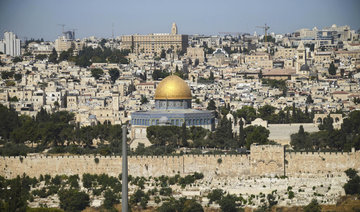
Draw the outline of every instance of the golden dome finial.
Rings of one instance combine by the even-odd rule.
[[[191,91],[189,87],[185,81],[179,77],[175,75],[170,75],[161,81],[157,87],[155,93],[155,100],[175,100],[188,99],[192,99]]]

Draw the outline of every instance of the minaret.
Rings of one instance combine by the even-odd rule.
[[[171,33],[173,35],[179,34],[178,33],[178,31],[176,23],[175,22],[172,24]]]

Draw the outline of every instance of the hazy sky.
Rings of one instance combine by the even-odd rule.
[[[131,0],[124,1],[120,0],[0,0],[0,26],[1,38],[5,30],[14,31],[21,39],[28,38],[43,38],[47,40],[55,40],[57,36],[61,34],[61,27],[57,24],[66,24],[65,29],[77,29],[75,37],[80,38],[93,35],[99,37],[111,37],[113,24],[115,36],[134,33],[145,34],[159,32],[170,32],[172,22],[177,22],[179,33],[186,34],[218,34],[218,32],[245,32],[263,34],[262,30],[256,27],[266,23],[271,27],[269,32],[282,33],[291,32],[301,28],[311,28],[315,26],[320,28],[334,24],[341,25],[347,25],[356,30],[360,28],[360,0],[249,0],[245,1],[239,0]]]

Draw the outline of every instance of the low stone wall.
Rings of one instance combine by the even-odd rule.
[[[176,174],[185,175],[191,174],[195,172],[200,172],[209,177],[234,177],[287,175],[288,176],[315,175],[343,174],[345,170],[349,168],[360,170],[360,152],[340,153],[315,153],[285,152],[284,146],[276,145],[260,145],[258,146],[252,145],[250,155],[194,155],[172,156],[132,156],[128,158],[128,162],[129,174],[135,176],[157,176],[166,175],[171,176]],[[121,157],[117,156],[109,157],[88,155],[86,156],[40,156],[18,157],[0,157],[0,175],[9,178],[13,178],[24,173],[30,176],[40,176],[40,174],[61,175],[63,174],[68,175],[88,173],[95,174],[105,173],[112,176],[118,176],[121,172]],[[95,162],[95,158],[98,158],[98,163]]]

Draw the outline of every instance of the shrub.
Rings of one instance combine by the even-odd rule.
[[[294,197],[294,192],[293,191],[289,191],[288,193],[288,197],[289,199],[293,199]]]
[[[308,205],[304,207],[304,212],[319,212],[321,211],[321,207],[318,203],[316,199],[312,199],[312,200]]]
[[[73,189],[69,189],[71,190],[61,190],[59,193],[60,204],[60,208],[64,209],[66,211],[80,211],[84,209],[88,206],[89,206],[89,195],[83,192],[78,192],[80,191]]]
[[[97,165],[99,162],[99,158],[94,158],[94,161]]]
[[[211,203],[220,201],[222,198],[224,193],[222,189],[216,189],[212,191],[207,195],[208,200],[209,198],[209,202],[211,205]]]
[[[169,187],[165,187],[167,188],[161,188],[159,192],[160,195],[166,196],[170,196],[172,193],[172,189]]]
[[[110,209],[113,208],[113,205],[119,203],[119,200],[117,196],[110,190],[106,190],[104,196],[105,200],[104,201],[104,206],[106,209]]]
[[[237,199],[235,195],[231,195],[229,194],[225,196],[219,201],[219,204],[222,211],[231,212],[237,212],[237,206],[236,201]]]

